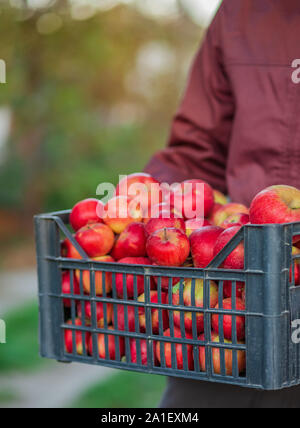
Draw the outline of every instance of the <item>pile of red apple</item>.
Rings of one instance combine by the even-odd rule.
[[[70,223],[74,231],[74,238],[92,261],[124,264],[205,268],[245,224],[287,223],[300,221],[300,190],[287,186],[273,186],[261,192],[253,199],[250,208],[238,203],[229,203],[224,195],[200,180],[189,180],[170,189],[157,190],[158,181],[149,174],[130,174],[118,184],[114,197],[105,204],[96,199],[87,199],[75,204],[70,215]],[[170,337],[173,329],[175,338],[182,338],[180,326],[184,325],[186,338],[194,339],[193,332],[197,331],[197,339],[204,342],[204,302],[204,282],[200,279],[152,277],[150,283],[150,298],[152,303],[174,304],[174,311],[151,309],[152,334]],[[104,328],[104,316],[111,331],[146,331],[145,308],[139,304],[137,309],[128,303],[134,299],[140,303],[145,301],[145,276],[137,276],[136,282],[132,274],[115,273],[115,292],[120,300],[115,318],[112,304],[97,302],[96,307],[97,328]],[[245,317],[241,315],[232,316],[231,311],[245,312],[245,284],[237,282],[235,289],[230,281],[224,281],[222,309],[229,311],[223,317],[223,328],[217,311],[211,318],[212,331],[210,341],[219,343],[222,326],[225,343],[232,343],[232,322],[234,319],[237,342],[243,345],[245,338]],[[92,336],[87,332],[75,331],[76,353],[82,355],[84,341],[87,354],[94,355],[97,351],[100,358],[116,359],[116,343],[121,359],[125,354],[124,338],[114,334],[108,335],[108,348],[105,352],[105,334],[98,334],[98,350],[93,349]],[[85,295],[91,295],[90,270],[78,271],[71,274],[68,270],[62,273],[62,290],[65,308],[69,308],[71,304],[68,294],[80,295],[80,277]],[[113,284],[111,272],[95,271],[95,292],[97,296],[111,297]],[[221,267],[227,269],[244,269],[244,246],[242,241],[224,261]],[[130,339],[131,363],[136,363],[140,354],[142,364],[147,364],[147,341]],[[154,345],[154,359],[158,365],[163,357],[167,367],[171,367],[171,343],[156,341]],[[84,318],[82,308],[83,304],[78,298],[76,326],[91,326],[92,310],[90,301],[84,301]],[[194,368],[193,346],[176,344],[177,369],[184,369],[182,353],[186,352],[189,370]],[[70,240],[65,239],[62,245],[62,256],[78,260],[83,259]],[[210,281],[210,308],[219,309],[219,282]],[[203,217],[187,218],[186,213],[192,212],[196,201],[201,200]],[[213,362],[215,374],[221,373],[219,348],[213,348]],[[65,329],[66,352],[73,353],[72,329]],[[232,350],[225,349],[226,374],[232,375]],[[245,351],[237,351],[239,373],[245,370]],[[131,184],[143,184],[138,199],[127,191]],[[201,370],[205,371],[205,345],[199,345],[199,361]],[[300,264],[296,262],[294,268],[295,284],[300,285]],[[300,246],[295,238],[293,253],[300,254]],[[182,303],[186,311],[175,310]],[[190,183],[189,192],[185,192],[185,183]],[[236,298],[232,299],[232,289],[236,290]],[[192,311],[193,306],[199,308],[199,312]],[[136,310],[139,323],[135,325]],[[127,323],[125,323],[125,310],[127,314]],[[201,184],[200,194],[197,184]]]

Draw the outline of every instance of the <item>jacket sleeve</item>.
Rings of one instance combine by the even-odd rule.
[[[222,29],[223,7],[221,7],[208,30],[203,44],[194,61],[185,95],[178,112],[174,119],[167,148],[157,153],[151,160],[145,170],[161,181],[171,183],[193,178],[197,178],[205,180],[215,188],[227,192],[225,174],[228,149],[234,114],[234,102],[229,80],[224,65],[222,47]]]

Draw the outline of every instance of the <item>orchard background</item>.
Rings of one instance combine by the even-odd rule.
[[[81,368],[79,377],[76,365],[66,366],[41,360],[38,355],[35,262],[32,216],[37,213],[70,208],[79,200],[88,197],[95,197],[96,187],[101,182],[116,182],[118,175],[141,171],[153,153],[165,145],[171,120],[182,94],[191,60],[218,5],[217,0],[0,0],[0,58],[6,61],[7,84],[0,84],[0,316],[7,323],[7,345],[0,345],[0,406],[54,406],[105,407],[147,407],[156,406],[164,386],[165,379],[152,376],[123,373],[97,368]],[[53,402],[53,391],[62,390]]]

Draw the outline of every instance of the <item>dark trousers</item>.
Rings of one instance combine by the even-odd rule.
[[[295,387],[273,392],[269,392],[256,390],[228,385],[199,381],[189,380],[177,378],[169,378],[167,388],[160,404],[160,408],[300,408],[300,386]]]

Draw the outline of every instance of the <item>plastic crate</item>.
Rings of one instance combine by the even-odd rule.
[[[240,231],[205,269],[189,268],[170,268],[155,266],[127,265],[116,263],[101,263],[91,261],[73,238],[68,228],[69,211],[35,216],[39,288],[40,332],[40,356],[64,362],[79,362],[141,372],[209,381],[267,390],[275,390],[300,384],[300,345],[292,342],[292,321],[300,318],[300,287],[294,286],[294,263],[300,256],[292,256],[292,236],[300,234],[300,224],[268,225],[259,226],[251,225],[244,226]],[[172,280],[179,277],[181,285],[186,278],[192,279],[192,294],[195,290],[195,280],[204,279],[204,308],[196,307],[194,296],[188,311],[192,313],[193,329],[192,338],[185,336],[184,315],[188,308],[183,303],[183,294],[181,290],[179,307],[172,304]],[[227,256],[243,240],[245,249],[245,270],[226,270],[219,267]],[[122,274],[125,288],[126,275],[133,274],[135,295],[133,300],[117,298],[115,280],[117,274]],[[72,294],[64,295],[61,288],[62,271],[74,272],[80,270],[80,295],[74,293],[72,280]],[[95,274],[102,271],[102,279],[105,283],[105,272],[112,272],[112,294],[99,297],[95,295]],[[82,256],[82,260],[67,259],[61,256],[60,243],[65,236],[70,240]],[[125,331],[109,329],[108,310],[113,305],[112,321],[117,325],[117,310],[120,304],[125,308]],[[235,294],[237,282],[244,282],[246,286],[246,311],[237,311]],[[233,307],[231,311],[222,309],[224,281],[232,281]],[[91,325],[75,325],[76,311],[79,305],[85,319],[86,301],[91,303]],[[233,316],[232,345],[224,341],[223,318],[227,313]],[[237,342],[236,316],[244,316],[246,321],[246,332],[245,345]],[[93,352],[90,356],[84,339],[82,356],[77,353],[75,341],[78,335],[85,339],[86,334],[92,336]],[[219,292],[219,309],[210,307],[210,280],[218,282]],[[219,329],[220,343],[213,342],[211,334],[211,314],[219,314]],[[171,368],[166,365],[165,346],[160,346],[160,365],[153,354],[158,344],[169,343],[171,354]],[[145,302],[137,302],[137,276],[143,276],[145,287]],[[168,310],[171,333],[171,337],[163,337],[162,318],[164,310]],[[82,271],[90,271],[91,289],[90,296],[83,293]],[[196,315],[204,313],[204,339],[199,340],[196,327]],[[153,277],[158,278],[158,303],[150,302],[150,288]],[[64,342],[64,330],[72,330],[73,353],[67,353]],[[104,306],[104,325],[99,329],[97,325],[96,305],[100,301]],[[180,311],[180,326],[182,338],[174,337],[174,311]],[[246,371],[239,374],[237,357],[240,350],[246,353]],[[168,278],[168,304],[162,303],[161,278]],[[154,309],[158,309],[160,330],[153,335],[151,317]],[[97,337],[104,332],[105,358],[98,357]],[[127,309],[131,305],[134,309],[135,331],[129,331]],[[214,372],[213,349],[219,349],[220,361],[220,373]],[[139,310],[145,310],[146,328],[144,333],[139,331]],[[199,360],[199,349],[205,347],[206,366],[205,371],[201,371]],[[232,351],[232,374],[226,371],[224,359]],[[133,340],[136,344],[137,356],[135,363],[129,347]],[[108,346],[113,337],[116,350],[114,355],[110,355]],[[192,351],[194,368],[188,367],[188,355]],[[65,310],[63,302],[67,298],[71,300],[71,309]],[[124,356],[120,350],[120,336],[125,345]],[[146,349],[147,357],[146,365],[141,355]],[[181,350],[183,355],[182,367],[178,360]],[[69,317],[72,321],[71,325],[66,323]]]

